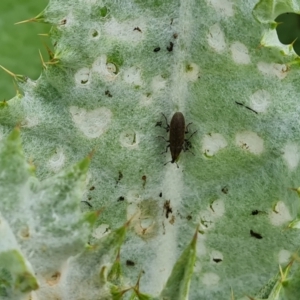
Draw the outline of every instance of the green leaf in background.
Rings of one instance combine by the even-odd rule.
[[[37,79],[40,75],[42,69],[42,65],[38,50],[40,49],[44,56],[47,57],[47,52],[45,49],[44,43],[50,45],[49,41],[50,40],[37,34],[41,34],[48,33],[50,29],[50,25],[46,24],[38,24],[15,25],[16,22],[28,19],[39,14],[44,9],[48,2],[45,0],[12,0],[2,0],[0,3],[0,33],[1,37],[0,58],[0,65],[2,65],[16,74],[23,74],[33,79]],[[12,98],[16,93],[12,78],[2,71],[0,73],[0,101],[6,100]]]

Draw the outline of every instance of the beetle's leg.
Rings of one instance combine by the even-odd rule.
[[[195,155],[190,149],[192,146],[191,141],[190,143],[189,139],[185,139],[184,142],[183,146],[183,150],[184,152],[187,151],[191,152],[194,156]]]
[[[161,136],[157,136],[157,138],[162,138],[168,143],[170,142],[164,138],[166,137]]]
[[[165,165],[169,163],[173,161],[169,161],[165,163],[163,164]]]
[[[196,132],[197,134],[197,130],[195,131],[190,135],[188,139],[185,139],[188,141]]]
[[[168,151],[169,146],[170,148],[170,143],[168,146],[167,144],[166,151],[161,153],[162,154],[169,152]]]
[[[185,134],[189,133],[188,127],[192,124],[192,122],[188,124],[185,129]]]
[[[169,132],[170,126],[168,123],[166,116],[162,113],[162,114],[165,119],[167,127],[162,127],[165,128],[167,132]]]

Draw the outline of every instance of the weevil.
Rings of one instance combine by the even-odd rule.
[[[191,144],[189,140],[196,132],[196,131],[187,139],[185,139],[185,133],[188,133],[188,126],[193,123],[189,123],[186,127],[185,124],[185,119],[182,113],[180,112],[176,112],[173,116],[171,120],[170,125],[168,124],[166,116],[163,114],[164,117],[166,121],[167,127],[165,128],[169,134],[169,141],[165,140],[169,143],[166,148],[166,153],[169,147],[170,149],[172,160],[169,162],[174,163],[174,161],[177,165],[177,161],[182,150],[185,151],[189,150],[191,148]]]

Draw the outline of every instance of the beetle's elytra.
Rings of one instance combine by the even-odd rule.
[[[169,143],[167,147],[166,148],[166,153],[169,147],[170,149],[172,160],[169,162],[173,163],[177,161],[182,150],[186,151],[187,149],[188,151],[191,146],[191,144],[188,139],[185,139],[185,135],[188,131],[188,127],[191,123],[187,125],[187,128],[185,125],[185,119],[182,113],[180,112],[176,112],[172,117],[170,125],[168,124],[166,116],[163,113],[163,115],[166,120],[167,125],[166,130],[169,131]],[[191,137],[195,132],[190,136]]]
[[[174,163],[179,157],[180,153],[182,150],[184,145],[185,139],[184,140],[185,134],[185,120],[183,114],[180,112],[176,112],[173,116],[171,120],[169,131],[170,131],[169,138],[170,145],[169,143],[169,145],[172,158],[171,164],[172,163]]]

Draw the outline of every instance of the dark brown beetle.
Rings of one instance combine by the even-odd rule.
[[[182,150],[185,151],[190,149],[192,144],[188,141],[193,136],[196,131],[189,137],[189,139],[185,139],[185,133],[188,133],[188,126],[192,123],[189,123],[186,127],[185,124],[185,119],[182,113],[180,112],[176,112],[172,117],[170,125],[167,123],[167,119],[165,115],[163,114],[164,117],[167,125],[166,130],[170,132],[169,137],[169,143],[167,147],[166,148],[166,153],[169,147],[170,149],[172,160],[169,162],[174,163],[176,163]]]
[[[170,143],[169,145],[172,158],[171,164],[172,163],[174,163],[178,159],[181,152],[184,146],[185,138],[184,140],[185,132],[185,119],[182,113],[180,112],[176,112],[173,116],[171,120],[170,127],[169,141]]]

